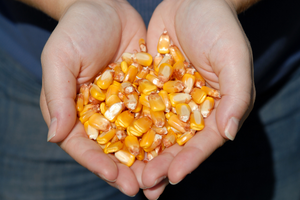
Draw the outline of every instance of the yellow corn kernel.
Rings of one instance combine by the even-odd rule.
[[[166,91],[162,90],[160,91],[159,91],[158,95],[161,96],[162,99],[166,107],[165,112],[170,112],[172,106],[170,101],[169,98],[168,93]]]
[[[89,98],[89,104],[96,105],[101,103],[102,102],[96,99],[90,95]],[[88,105],[88,104],[87,103],[87,105]]]
[[[147,75],[149,72],[149,68],[147,67],[143,67],[142,69],[137,75],[133,83],[133,84],[138,85],[139,85],[139,83],[141,79],[145,79]]]
[[[131,136],[127,136],[124,141],[124,143],[126,146],[128,150],[132,155],[137,156],[139,153],[140,148],[139,143],[139,142],[136,136],[133,136],[129,135]]]
[[[128,53],[127,52],[123,53],[121,57],[123,62],[124,61],[128,64],[126,65],[131,65],[133,63],[132,56],[133,58],[133,54],[132,53]],[[125,71],[124,73],[126,73]]]
[[[132,94],[135,90],[135,88],[132,83],[128,82],[123,82],[120,86],[119,91],[123,94]]]
[[[191,110],[188,104],[177,104],[176,107],[176,112],[178,116],[181,121],[186,122],[190,119]]]
[[[163,90],[167,92],[168,93],[178,93],[182,91],[185,87],[183,82],[178,80],[174,80],[176,81],[170,81],[166,82],[163,86]]]
[[[154,149],[160,145],[161,145],[162,139],[162,135],[156,134],[155,133],[154,139],[151,145],[149,145],[151,146],[147,148],[143,148],[145,152],[149,152],[154,150]]]
[[[173,93],[169,94],[169,97],[172,107],[176,107],[176,105],[180,103],[184,103],[188,104],[192,98],[190,94],[182,93]]]
[[[142,114],[144,117],[149,117],[151,120],[151,111],[150,107],[144,106],[143,105]]]
[[[129,167],[133,164],[135,160],[135,156],[130,153],[130,152],[124,150],[120,150],[115,153],[115,157],[122,163],[128,166]]]
[[[121,68],[124,74],[126,74],[128,70],[128,65],[126,61],[122,61],[121,64]]]
[[[112,84],[113,80],[114,74],[113,70],[108,70],[106,71],[105,71],[97,81],[96,83],[98,87],[102,89],[106,89]]]
[[[116,133],[116,129],[112,129],[106,132],[101,133],[97,138],[97,140],[96,138],[98,144],[105,144],[111,140],[115,135]]]
[[[166,30],[165,30],[161,36],[160,36],[157,47],[157,52],[161,53],[162,54],[170,53],[169,52],[170,38]]]
[[[173,68],[170,64],[166,63],[164,63],[160,65],[159,69],[158,76],[161,81],[165,83],[166,82],[170,79],[173,73]]]
[[[195,76],[190,74],[185,74],[182,79],[182,81],[185,87],[184,92],[189,94],[193,88],[194,86],[195,80]]]
[[[159,71],[159,69],[162,64],[166,63],[172,66],[173,66],[174,62],[174,61],[171,55],[169,54],[165,54],[165,55],[161,60],[157,67],[153,69],[158,73]]]
[[[143,135],[141,140],[140,141],[140,147],[145,148],[149,148],[152,144],[154,140],[156,132],[154,130],[150,129],[149,128],[148,132]]]
[[[165,117],[168,119],[173,115],[175,114],[173,112],[169,112],[165,114]]]
[[[133,135],[137,137],[139,137],[143,135],[143,132],[141,132],[138,130],[132,125],[131,125],[127,127],[127,134],[129,135]]]
[[[143,52],[147,52],[147,49],[145,41],[142,37],[140,40],[139,38],[139,43],[140,51]]]
[[[100,111],[103,116],[104,114],[107,110],[107,107],[105,103],[103,101],[100,105]]]
[[[123,81],[125,82],[129,82],[132,83],[135,79],[136,76],[138,72],[137,66],[136,68],[134,65],[130,65],[126,74],[125,73],[125,77]]]
[[[143,106],[139,100],[137,98],[138,103],[135,109],[133,110],[132,111],[132,112],[137,113],[138,113],[142,110]]]
[[[198,104],[196,104],[192,99],[188,104],[190,107],[192,112],[196,110],[199,110],[200,108]]]
[[[83,95],[83,104],[86,105],[87,105],[89,101],[89,97],[90,93],[89,86],[87,84],[83,84],[80,88],[80,93],[84,94]]]
[[[206,118],[209,116],[212,111],[214,107],[214,99],[211,97],[206,97],[206,99],[204,101],[200,106],[200,111],[203,117]]]
[[[84,106],[82,111],[78,113],[80,114],[79,115],[80,117],[84,115],[91,109],[98,106],[90,104],[88,104]]]
[[[207,95],[206,92],[198,88],[194,88],[191,93],[193,99],[195,103],[200,104],[204,101]]]
[[[157,152],[154,150],[147,152],[147,156],[146,160],[149,161],[150,161],[156,157],[158,156]]]
[[[173,130],[171,129],[168,133],[167,135],[163,136],[163,137],[162,141],[164,146],[167,148],[175,144],[176,142],[177,136]]]
[[[164,126],[165,127],[160,127],[152,126],[152,128],[157,134],[162,135],[166,135],[168,132],[167,128]]]
[[[152,120],[150,118],[146,117],[141,117],[141,118],[134,121],[133,124],[134,128],[138,131],[142,133],[144,133],[148,131],[149,127],[153,126],[152,125]]]
[[[91,105],[93,106],[89,109],[85,111],[82,111],[80,114],[80,118],[79,119],[83,125],[87,120],[88,120],[96,113],[99,111],[99,106],[97,105]],[[89,105],[88,103],[85,107]],[[83,109],[85,110],[85,108]]]
[[[150,108],[149,97],[149,96],[142,94],[141,95],[139,98],[139,100],[142,105]]]
[[[189,123],[184,122],[180,120],[178,116],[175,114],[171,116],[168,121],[168,124],[172,127],[176,129],[182,133],[184,133],[189,130],[190,126]]]
[[[116,133],[116,137],[117,135],[118,140],[123,141],[127,135],[126,134],[125,130],[121,129],[119,128],[121,127],[118,127]]]
[[[173,66],[173,76],[178,80],[182,80],[182,78],[186,72],[186,70],[184,66],[184,63],[181,61],[176,62]]]
[[[124,102],[125,107],[129,109],[130,110],[135,110],[137,108],[139,101],[139,97],[137,93],[138,92],[134,92],[131,94],[125,95],[123,100]]]
[[[153,124],[157,127],[163,127],[165,124],[165,118],[164,111],[154,111],[150,110],[151,120],[152,118]]]
[[[161,97],[162,96],[160,96],[156,93],[152,93],[154,94],[150,94],[149,97],[149,101],[150,107],[152,111],[163,111],[167,108],[166,107]]]
[[[111,143],[112,142],[107,142],[109,143],[106,143],[103,149],[103,152],[106,154],[108,154],[107,149],[110,145]]]
[[[134,118],[134,114],[132,113],[128,110],[125,111],[121,113],[121,114],[117,116],[117,118],[115,122],[116,123],[120,126],[124,128],[126,128],[133,122]]]
[[[171,45],[169,48],[170,53],[172,56],[175,62],[181,61],[183,62],[185,61],[185,57],[184,56],[177,46],[175,45]]]
[[[76,109],[79,113],[80,112],[82,111],[84,107],[84,103],[83,94],[81,93],[77,95],[76,105]]]
[[[143,148],[140,147],[140,152],[136,157],[137,160],[143,161],[145,157],[145,150],[144,152]]]
[[[149,53],[141,52],[137,52],[139,53],[135,53],[133,56],[133,61],[143,66],[150,66],[152,63],[152,57]]]
[[[221,98],[220,92],[219,91],[212,88],[206,86],[203,86],[202,85],[201,90],[205,91],[205,93],[209,96],[211,96],[217,98]]]
[[[90,126],[88,121],[87,120],[84,124],[85,131],[87,134],[90,140],[91,139],[96,140],[99,134],[99,131],[91,126]]]
[[[120,82],[114,80],[112,84],[113,85],[119,88],[120,88],[121,84]]]
[[[122,149],[123,147],[123,143],[121,141],[117,141],[117,142],[112,143],[108,146],[105,148],[104,152],[107,153],[107,154],[116,152]]]
[[[204,127],[204,121],[202,116],[199,110],[195,110],[191,115],[190,123],[190,127],[191,129],[199,131],[203,129]]]
[[[177,141],[178,144],[182,146],[183,145],[192,138],[195,134],[195,132],[191,130],[183,134],[179,137],[178,137],[176,141]]]
[[[114,122],[115,121],[117,116],[122,112],[125,107],[123,102],[118,102],[120,103],[116,103],[109,107],[107,111],[106,111],[104,115],[106,119],[107,119],[112,122]]]
[[[163,58],[163,57],[160,53],[156,53],[158,54],[154,57],[153,64],[153,68],[157,73],[159,70],[159,65]]]
[[[98,130],[102,131],[106,131],[110,130],[111,126],[111,124],[104,116],[99,113],[94,113],[89,119],[89,125],[90,125]]]
[[[163,83],[158,77],[158,76],[151,74],[147,74],[146,79],[159,88],[162,88],[164,84]]]
[[[110,142],[113,143],[120,141],[119,140],[116,134],[111,140]]]
[[[111,107],[113,104],[122,102],[118,96],[119,95],[114,94],[109,96],[108,95],[108,99],[107,97],[105,101],[107,107]]]
[[[91,96],[100,101],[104,101],[105,99],[105,94],[97,85],[93,84],[91,84],[90,91]]]
[[[195,86],[199,88],[202,88],[200,87],[205,86],[206,82],[204,78],[203,78],[199,72],[195,72],[194,74],[195,78]]]
[[[139,92],[140,92],[146,95],[150,95],[152,92],[156,92],[157,91],[157,87],[149,81],[146,79],[144,79],[139,82],[139,86],[138,88]]]
[[[117,65],[114,69],[114,75],[113,77],[115,81],[122,82],[124,80],[125,76],[124,72],[122,71],[121,66]]]

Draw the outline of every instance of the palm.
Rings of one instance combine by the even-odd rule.
[[[174,44],[180,47],[183,51],[188,59],[202,75],[210,86],[220,90],[222,96],[221,100],[216,102],[215,109],[209,117],[205,121],[205,128],[197,134],[183,147],[175,145],[167,149],[152,161],[147,164],[143,172],[143,184],[150,187],[158,177],[167,176],[171,182],[177,183],[196,168],[210,155],[228,139],[225,133],[226,125],[229,119],[233,116],[242,121],[252,107],[254,90],[252,86],[252,65],[251,50],[235,15],[228,5],[223,1],[211,1],[207,0],[197,1],[181,1],[165,0],[158,6],[153,15],[148,28],[147,39],[149,51],[153,56],[157,52],[156,47],[158,39],[163,30],[167,30]],[[144,191],[148,197],[156,198],[158,192],[154,190]]]
[[[146,37],[146,30],[143,21],[135,10],[127,3],[121,3],[115,4],[111,1],[110,4],[102,3],[98,4],[84,3],[78,3],[70,7],[57,26],[46,45],[44,49],[42,57],[43,73],[43,86],[41,96],[41,107],[46,123],[50,125],[50,118],[57,117],[57,123],[56,135],[50,142],[58,142],[60,146],[78,162],[86,168],[108,180],[116,180],[115,183],[109,183],[116,187],[121,187],[124,192],[130,195],[136,194],[139,189],[139,186],[133,171],[129,168],[117,162],[103,153],[96,143],[87,138],[82,124],[76,118],[76,113],[74,100],[78,89],[82,84],[92,82],[98,73],[108,64],[120,58],[121,54],[126,51],[131,52],[135,49],[138,49],[138,39]]]

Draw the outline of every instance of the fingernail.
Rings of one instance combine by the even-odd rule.
[[[232,141],[234,140],[237,133],[239,124],[239,120],[234,117],[232,117],[228,122],[226,127],[225,129],[225,133],[226,137]]]
[[[50,127],[48,133],[47,142],[49,142],[56,134],[57,122],[57,118],[52,118],[50,125]]]
[[[169,179],[169,183],[172,185],[177,185],[180,181],[181,183],[181,180],[176,183],[172,183]]]
[[[114,183],[116,180],[117,179],[113,180],[109,180],[107,179],[103,176],[99,174],[95,174],[100,178],[104,180],[104,181]]]

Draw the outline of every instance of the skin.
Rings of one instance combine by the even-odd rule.
[[[147,32],[144,24],[140,16],[125,0],[71,0],[61,1],[57,0],[49,1],[23,0],[22,1],[39,9],[55,19],[59,20],[58,25],[50,37],[42,53],[43,81],[40,102],[43,115],[46,122],[49,127],[48,140],[57,144],[75,159],[79,163],[113,186],[129,196],[135,195],[140,188],[144,188],[144,193],[148,199],[157,199],[169,182],[174,184],[179,182],[196,168],[219,147],[223,145],[228,139],[234,139],[237,131],[252,109],[255,97],[255,89],[253,83],[253,72],[251,48],[237,17],[237,12],[241,12],[258,0],[251,0],[165,0],[157,8],[153,14]],[[83,84],[92,82],[97,74],[109,63],[118,60],[123,52],[131,52],[135,49],[139,49],[138,41],[141,37],[146,39],[149,53],[155,56],[157,42],[160,35],[166,28],[172,40],[185,54],[188,59],[203,76],[209,85],[220,90],[222,97],[216,104],[215,109],[205,121],[205,128],[197,134],[184,146],[173,145],[147,164],[137,160],[130,168],[120,163],[112,156],[106,156],[98,146],[86,136],[83,126],[76,118],[75,104],[74,100],[79,87]],[[228,123],[233,116],[239,123],[232,127],[230,138],[225,132]]]

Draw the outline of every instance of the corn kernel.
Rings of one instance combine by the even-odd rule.
[[[122,70],[124,74],[126,74],[128,70],[128,65],[126,61],[122,61],[121,64],[121,70]]]
[[[142,94],[141,95],[139,98],[139,102],[140,101],[142,105],[150,108],[149,97],[149,96]]]
[[[83,110],[84,105],[83,94],[81,93],[77,95],[76,105],[76,109],[79,113],[80,112]]]
[[[154,57],[153,64],[153,68],[157,73],[159,70],[159,65],[163,58],[163,57],[160,53],[156,53],[158,54]]]
[[[191,110],[188,104],[177,104],[176,107],[176,112],[178,116],[181,121],[186,122],[190,119]]]
[[[154,125],[158,127],[163,127],[165,124],[165,118],[164,111],[154,111],[150,110],[151,119],[152,119]]]
[[[129,151],[122,150],[120,150],[115,153],[115,157],[122,163],[128,166],[129,167],[133,165],[131,164],[133,164],[135,160],[135,156],[128,152]]]
[[[124,141],[124,143],[127,147],[128,150],[132,155],[137,156],[139,153],[140,148],[139,143],[139,142],[136,136],[127,136]]]
[[[195,76],[190,74],[185,74],[182,79],[182,81],[185,87],[184,92],[189,94],[193,88],[194,86],[195,80]]]
[[[134,92],[131,94],[125,95],[123,100],[124,102],[125,107],[129,109],[130,110],[135,110],[137,108],[139,100],[138,98],[139,98],[138,94],[135,92]]]
[[[140,147],[145,148],[149,148],[152,144],[154,140],[155,136],[155,134],[156,134],[154,130],[150,129],[149,128],[148,132],[143,135],[141,140],[140,143]]]
[[[149,81],[146,79],[144,79],[139,82],[139,86],[138,88],[139,92],[140,92],[146,95],[150,95],[152,93],[157,91],[157,87]]]
[[[178,93],[182,91],[185,87],[184,83],[182,81],[176,80],[174,81],[170,81],[166,82],[163,86],[163,90],[167,92],[168,93]]]
[[[190,131],[189,131],[183,134],[179,137],[177,139],[177,143],[182,146],[183,145],[192,138],[195,134],[192,130]]]
[[[164,84],[163,83],[158,77],[158,76],[151,74],[147,74],[146,79],[159,88],[162,88]]]
[[[133,83],[136,85],[139,85],[140,80],[145,79],[147,75],[149,72],[149,68],[147,67],[143,67],[142,69],[137,75]]]
[[[200,87],[205,86],[206,82],[205,79],[201,76],[199,72],[195,72],[194,74],[195,78],[195,86],[199,88],[202,88]]]
[[[150,66],[152,63],[152,56],[148,53],[143,52],[139,52],[135,54],[134,53],[133,60],[133,61],[143,66]]]
[[[191,129],[200,131],[201,130],[204,128],[204,121],[202,116],[199,110],[195,110],[191,115],[190,123],[190,127]]]
[[[160,65],[159,69],[158,76],[161,81],[165,83],[165,82],[169,81],[169,80],[171,77],[173,73],[173,68],[170,64],[166,63],[164,63]]]
[[[152,126],[152,128],[157,134],[164,135],[168,133],[168,131],[166,127],[164,126],[165,127],[160,127]]]
[[[170,101],[169,98],[168,93],[166,91],[162,90],[160,91],[159,91],[158,95],[161,96],[162,99],[166,107],[165,112],[170,112],[172,106]]]
[[[192,98],[190,94],[182,93],[171,93],[170,95],[169,93],[169,98],[172,105],[172,107],[176,107],[176,105],[180,103],[184,103],[188,104]]]
[[[126,65],[131,65],[133,63],[132,56],[133,58],[133,54],[132,53],[128,53],[127,52],[123,53],[121,57],[123,62],[124,61],[128,64]],[[124,73],[126,73],[125,71]]]
[[[133,124],[134,128],[138,131],[142,133],[148,132],[146,131],[150,128],[149,127],[153,126],[152,125],[152,120],[150,118],[146,117],[143,117],[139,119],[134,121]]]
[[[173,67],[173,76],[178,80],[182,80],[182,78],[186,72],[184,65],[182,61],[179,61],[175,63]]]
[[[190,126],[188,123],[181,121],[177,115],[175,114],[171,116],[168,121],[168,124],[172,127],[176,129],[182,133],[184,133],[189,130]]]
[[[112,129],[106,132],[101,133],[97,138],[97,140],[96,138],[98,144],[105,144],[111,140],[115,135],[116,133],[116,129]]]
[[[136,157],[137,160],[143,161],[145,157],[145,153],[143,149],[143,148],[140,147],[140,152]]]
[[[105,153],[113,153],[118,151],[122,149],[123,147],[123,143],[121,141],[117,141],[117,142],[112,143],[108,146],[105,148]]]
[[[134,118],[134,114],[132,113],[128,110],[125,111],[121,113],[121,114],[117,116],[117,119],[115,123],[118,123],[121,127],[126,128],[133,122]]]
[[[161,60],[157,67],[153,69],[158,73],[159,71],[159,69],[162,64],[166,63],[172,66],[173,66],[174,62],[174,61],[171,55],[169,54],[165,54],[165,55]]]
[[[114,73],[112,70],[108,70],[104,72],[101,76],[96,83],[98,87],[102,89],[106,89],[111,85],[113,81]]]
[[[99,134],[99,131],[91,126],[90,126],[88,121],[87,120],[84,124],[84,127],[87,134],[90,140],[91,139],[96,140]]]
[[[111,125],[109,121],[102,115],[98,113],[94,113],[89,119],[89,125],[90,125],[98,130],[103,131],[108,131],[111,127]]]
[[[170,53],[172,56],[175,62],[181,61],[183,62],[185,61],[185,57],[184,56],[177,46],[176,45],[172,45],[169,47]]]
[[[212,111],[214,107],[214,99],[211,97],[206,97],[206,99],[204,101],[200,106],[200,111],[203,117],[206,118],[209,116]]]
[[[103,93],[103,92],[97,85],[93,84],[91,84],[90,91],[91,96],[92,96],[96,99],[100,101],[104,101],[105,99],[105,93]]]
[[[145,42],[145,40],[141,38],[140,40],[139,38],[139,43],[140,51],[143,52],[147,52],[147,48]]]
[[[201,90],[205,91],[207,95],[213,97],[218,98],[222,97],[221,96],[219,91],[212,88],[206,86],[202,86],[201,89]]]
[[[123,81],[125,82],[129,82],[132,83],[135,79],[136,76],[138,72],[137,66],[136,68],[134,65],[130,65],[128,69],[127,73],[126,73]]]
[[[107,107],[111,107],[113,104],[122,102],[118,96],[114,94],[115,95],[111,95],[107,98],[106,98],[105,102]]]
[[[163,141],[164,146],[168,148],[169,147],[175,144],[176,142],[177,136],[173,130],[170,130],[167,135],[163,136],[162,143]]]
[[[163,111],[167,108],[166,107],[161,97],[162,96],[160,96],[156,93],[152,94],[150,94],[149,97],[149,101],[150,107],[152,111]]]
[[[108,109],[105,113],[104,115],[106,119],[107,119],[112,122],[114,122],[117,116],[123,111],[124,107],[125,107],[123,102],[118,102],[120,103],[116,103],[114,104],[110,107]]]
[[[151,145],[151,146],[147,148],[143,148],[145,152],[149,152],[152,151],[161,144],[162,140],[162,135],[156,134],[155,133],[154,140]]]
[[[195,103],[200,104],[204,101],[207,95],[206,92],[198,88],[194,88],[191,93],[193,99]]]
[[[83,97],[83,104],[86,105],[88,104],[90,92],[89,90],[89,86],[87,84],[83,84],[80,88],[80,93],[82,93]]]
[[[170,38],[166,30],[165,30],[161,36],[160,36],[157,47],[157,52],[161,53],[162,54],[170,53],[169,52]]]

